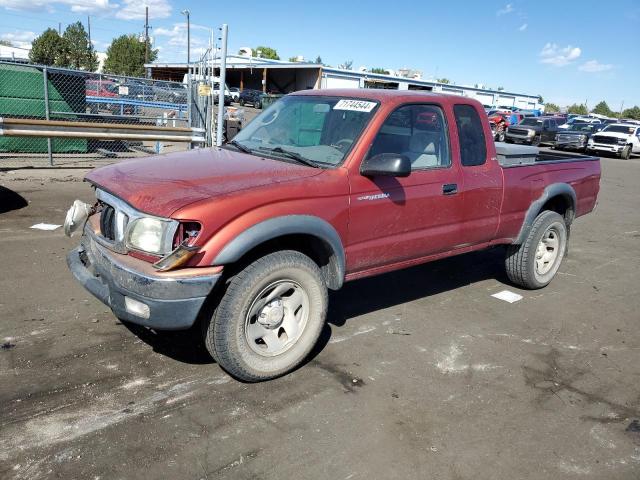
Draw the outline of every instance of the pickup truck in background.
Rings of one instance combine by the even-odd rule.
[[[328,289],[338,289],[346,282],[496,245],[505,246],[505,268],[510,281],[524,289],[544,288],[554,277],[565,255],[572,221],[594,209],[599,189],[600,163],[596,157],[539,152],[537,148],[493,143],[489,123],[480,103],[469,98],[409,91],[349,90],[310,90],[285,96],[263,111],[227,145],[122,162],[94,170],[85,177],[95,188],[97,198],[93,206],[76,201],[66,216],[65,232],[82,231],[81,243],[67,255],[71,272],[85,288],[110,307],[120,319],[156,329],[187,329],[199,321],[208,351],[224,370],[243,381],[260,381],[286,374],[304,361],[324,328],[328,305]]]
[[[509,126],[506,131],[505,140],[508,143],[518,143],[538,146],[544,143],[553,143],[559,126],[565,120],[555,117],[527,117],[516,125]]]
[[[591,123],[573,122],[570,128],[557,131],[555,142],[551,147],[555,149],[567,149],[578,150],[586,152],[588,143],[592,136],[603,129],[605,125],[601,123]]]
[[[632,153],[636,154],[640,154],[640,126],[632,123],[618,123],[608,125],[601,131],[593,135],[589,140],[586,147],[587,151],[592,151],[607,152],[617,154],[623,159],[629,159]]]

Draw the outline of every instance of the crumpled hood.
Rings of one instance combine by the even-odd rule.
[[[194,202],[238,191],[310,177],[319,174],[322,170],[287,162],[264,158],[219,148],[208,148],[126,161],[93,170],[86,176],[86,180],[122,199],[140,211],[158,216],[168,217],[177,210]]]

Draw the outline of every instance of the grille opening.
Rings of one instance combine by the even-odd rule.
[[[183,241],[187,239],[192,239],[189,243],[191,245],[193,244],[193,240],[197,237],[201,229],[201,225],[196,222],[184,222],[179,224],[179,225],[173,240],[173,249],[177,248]]]
[[[102,236],[108,240],[115,241],[116,231],[116,214],[115,209],[111,206],[107,204],[103,204],[103,206],[100,217],[100,228]]]

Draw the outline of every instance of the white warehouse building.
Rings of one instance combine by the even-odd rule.
[[[320,64],[300,62],[291,62],[259,58],[242,55],[227,55],[227,83],[229,87],[250,88],[269,93],[283,94],[306,89],[353,88],[378,88],[402,90],[420,90],[461,95],[476,99],[486,106],[516,107],[526,109],[542,109],[538,95],[501,91],[442,83],[421,79],[328,67]],[[152,78],[164,80],[182,81],[187,71],[187,63],[153,63],[145,65],[149,74]],[[214,60],[215,75],[218,75],[219,59]],[[193,68],[199,68],[196,63]]]

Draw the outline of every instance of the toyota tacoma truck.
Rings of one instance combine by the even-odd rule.
[[[327,318],[328,290],[337,290],[346,282],[492,246],[506,246],[505,268],[511,283],[530,290],[544,287],[553,279],[565,255],[572,221],[594,209],[599,189],[600,169],[599,158],[558,153],[540,153],[536,147],[494,144],[489,123],[480,103],[464,97],[405,91],[363,90],[311,90],[287,95],[266,109],[224,146],[126,161],[92,170],[85,178],[95,188],[96,202],[91,205],[76,201],[67,214],[64,230],[82,232],[80,244],[68,253],[68,266],[79,282],[123,320],[155,329],[186,329],[201,324],[206,348],[223,369],[242,381],[260,381],[283,375],[301,364],[315,345]]]

